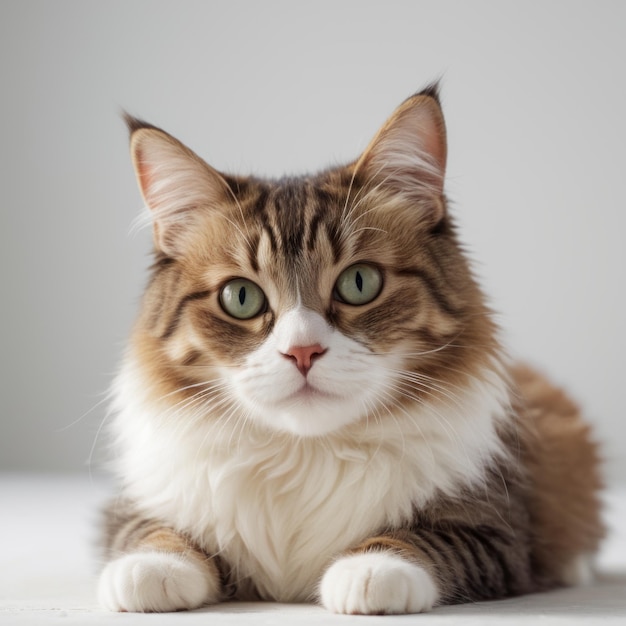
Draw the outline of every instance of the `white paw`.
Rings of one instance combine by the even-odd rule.
[[[343,557],[330,566],[322,578],[320,589],[320,598],[323,605],[329,610],[337,613],[356,614],[392,614],[415,613],[431,610],[438,597],[438,590],[430,574],[423,568],[389,552],[370,552]]]
[[[219,581],[208,566],[178,554],[153,551],[128,554],[108,563],[101,574],[98,587],[98,598],[104,608],[115,611],[142,612],[164,612],[196,608],[204,604],[217,602],[219,598]]]

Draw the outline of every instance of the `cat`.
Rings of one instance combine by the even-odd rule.
[[[106,559],[97,590],[102,606],[117,611],[174,611],[236,599],[320,603],[332,612],[355,614],[417,613],[445,604],[502,598],[586,581],[603,532],[599,502],[601,484],[598,448],[572,400],[533,370],[509,362],[498,340],[498,329],[459,243],[445,197],[446,133],[437,85],[429,86],[402,103],[355,162],[313,175],[270,180],[219,173],[167,132],[127,115],[132,158],[141,193],[153,217],[155,259],[139,315],[115,388],[111,436],[122,493],[107,509],[104,536]]]

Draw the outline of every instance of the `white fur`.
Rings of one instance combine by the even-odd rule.
[[[331,565],[324,575],[320,585],[320,601],[329,610],[337,613],[358,614],[393,614],[416,613],[427,611],[433,607],[439,596],[437,586],[428,572],[423,568],[389,552],[371,552],[343,557]]]
[[[301,436],[319,436],[335,431],[359,419],[376,405],[376,399],[389,383],[391,370],[400,365],[398,357],[376,355],[357,342],[332,329],[321,315],[302,307],[297,307],[281,315],[271,336],[246,360],[246,365],[232,376],[233,391],[250,413],[250,417],[274,429],[281,430]],[[314,362],[305,380],[292,360],[283,356],[293,347],[314,345],[318,344],[327,351]]]
[[[217,602],[220,595],[219,582],[208,568],[199,562],[187,559],[180,555],[153,551],[148,551],[125,555],[108,563],[101,575],[98,588],[98,600],[104,608],[115,611],[144,612],[164,612],[196,608],[204,604]]]
[[[309,406],[302,402],[290,420],[286,407],[276,423],[267,409],[255,413],[254,403],[233,399],[231,391],[214,406],[211,415],[201,403],[172,407],[168,396],[159,401],[150,397],[149,384],[137,362],[130,355],[117,381],[117,414],[113,425],[119,460],[117,468],[127,495],[136,500],[145,512],[185,532],[210,553],[219,552],[234,569],[235,577],[244,585],[251,580],[263,597],[283,601],[303,601],[313,599],[323,572],[337,555],[388,525],[398,525],[408,520],[438,492],[454,496],[464,485],[481,485],[485,469],[502,450],[494,423],[506,414],[507,388],[495,369],[482,372],[466,390],[455,390],[454,398],[415,407],[410,414],[399,408],[373,410],[374,398],[360,404],[358,400],[393,376],[383,361],[365,353],[348,358],[341,347],[355,348],[320,325],[312,336],[292,328],[294,340],[326,339],[328,351],[310,370],[311,383],[344,397],[331,419],[323,415],[332,406],[323,398],[311,398]],[[255,389],[253,380],[234,385],[263,395],[267,407],[275,396],[277,406],[300,375],[296,367],[276,351],[261,349],[255,367],[264,382]],[[316,427],[315,418],[322,422],[325,436],[310,436]],[[279,386],[263,368],[287,380]],[[286,344],[275,338],[275,349]]]

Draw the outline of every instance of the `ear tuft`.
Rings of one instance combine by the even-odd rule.
[[[129,135],[132,135],[136,131],[143,128],[149,129],[160,130],[161,129],[139,118],[133,116],[126,111],[122,111],[122,116],[129,132]]]
[[[431,98],[435,100],[441,108],[440,85],[440,80],[438,79],[427,85],[413,96],[426,96]]]

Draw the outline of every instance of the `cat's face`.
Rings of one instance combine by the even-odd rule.
[[[131,120],[133,158],[143,194],[153,214],[158,259],[135,337],[153,375],[206,418],[250,420],[301,436],[325,435],[354,423],[394,419],[409,405],[452,394],[450,386],[470,374],[478,354],[464,350],[466,342],[480,340],[488,353],[492,329],[448,221],[443,194],[445,143],[442,117],[436,98],[429,92],[407,100],[389,121],[357,162],[315,176],[271,181],[222,176],[168,134]]]

